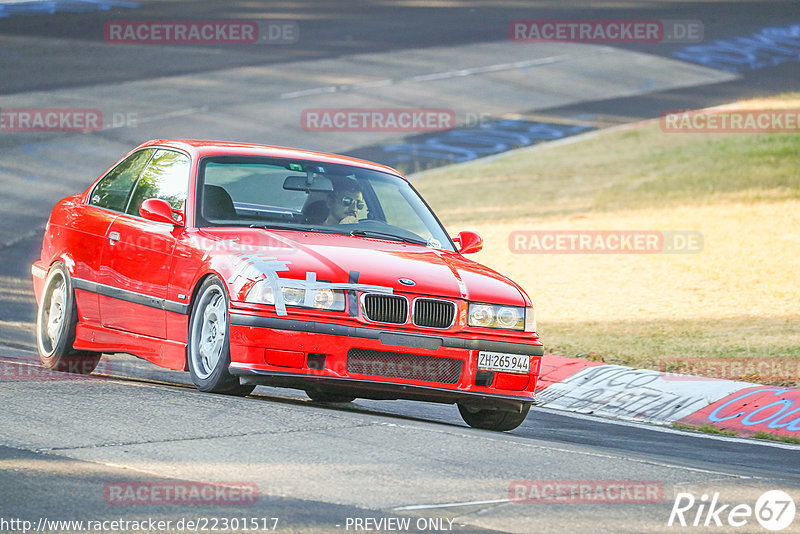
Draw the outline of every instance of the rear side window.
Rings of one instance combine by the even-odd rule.
[[[130,193],[138,177],[156,149],[145,149],[134,153],[117,165],[100,180],[94,190],[90,199],[90,204],[100,207],[121,212],[125,211]]]
[[[178,209],[182,208],[187,195],[190,169],[190,158],[182,153],[159,149],[154,155],[139,179],[128,206],[127,213],[138,216],[140,206],[144,200],[155,198],[167,201],[174,208]]]

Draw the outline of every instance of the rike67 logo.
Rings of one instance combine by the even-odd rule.
[[[681,492],[677,494],[667,523],[668,527],[718,527],[737,528],[750,524],[754,518],[764,528],[771,531],[780,531],[785,529],[793,523],[796,511],[794,500],[785,492],[778,490],[770,490],[762,494],[756,501],[754,506],[745,503],[737,504],[721,504],[720,499],[720,494],[716,492],[712,495],[704,494],[698,499],[694,494]]]

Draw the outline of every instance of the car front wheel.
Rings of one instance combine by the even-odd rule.
[[[526,404],[519,413],[492,409],[475,409],[458,403],[459,411],[463,419],[470,427],[496,431],[510,431],[520,426],[528,414],[531,405]]]
[[[37,345],[41,363],[44,368],[62,372],[77,374],[90,374],[96,367],[102,354],[73,350],[78,318],[73,289],[68,271],[62,263],[58,262],[51,267],[46,278],[43,292],[37,315]]]
[[[230,361],[229,327],[227,294],[221,280],[215,275],[205,280],[198,291],[196,300],[191,312],[188,341],[188,362],[192,381],[200,391],[233,395],[245,396],[251,393],[256,385],[241,385],[239,379],[228,372]]]

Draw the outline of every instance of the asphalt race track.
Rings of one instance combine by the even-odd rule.
[[[0,2],[0,113],[7,108],[92,108],[102,111],[103,123],[95,132],[0,132],[0,366],[36,365],[30,263],[38,256],[43,228],[54,202],[85,187],[132,147],[150,138],[210,138],[294,146],[362,156],[412,171],[479,157],[626,122],[656,117],[665,110],[704,107],[733,100],[800,89],[800,52],[760,39],[764,29],[800,25],[797,2],[543,2],[499,1],[251,2],[89,1]],[[108,521],[106,531],[144,531],[109,521],[171,521],[168,531],[231,531],[234,517],[256,530],[286,532],[664,532],[700,530],[707,517],[700,496],[753,506],[764,491],[781,490],[800,498],[800,446],[679,431],[534,408],[520,429],[501,434],[467,428],[454,406],[361,400],[336,406],[311,403],[301,392],[260,387],[248,398],[205,395],[191,388],[188,373],[167,371],[127,355],[110,355],[100,366],[103,375],[87,379],[53,376],[26,379],[0,373],[0,532],[22,532],[23,520],[44,531],[90,531],[85,526],[55,526],[50,520]],[[300,37],[284,44],[198,46],[107,43],[102,30],[108,20],[179,20],[250,19],[296,23]],[[693,20],[703,23],[703,42],[628,44],[511,42],[507,30],[511,20],[544,18]],[[453,110],[461,134],[318,131],[301,122],[303,109],[334,108],[445,108]],[[518,480],[565,482],[619,481],[659,488],[657,497],[646,502],[597,501],[590,503],[513,502]],[[129,502],[113,497],[118,488],[208,484],[240,485],[257,492],[254,500],[227,493],[210,503]],[[667,526],[677,496],[688,492],[699,501],[684,515],[690,526]],[[487,144],[475,141],[474,130],[516,133],[515,142]],[[765,532],[754,516],[735,532]],[[718,51],[686,48],[717,43]],[[711,521],[707,531],[732,531]],[[783,532],[800,532],[798,520]]]

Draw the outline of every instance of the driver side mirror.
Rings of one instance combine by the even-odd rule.
[[[459,253],[462,254],[476,253],[483,249],[483,240],[477,233],[470,231],[462,231],[452,240],[459,245]]]
[[[161,199],[151,198],[143,201],[139,210],[141,216],[148,220],[156,222],[168,223],[177,226],[183,226],[183,215],[181,210],[173,209],[169,203]],[[178,215],[178,220],[174,219],[173,215]]]

